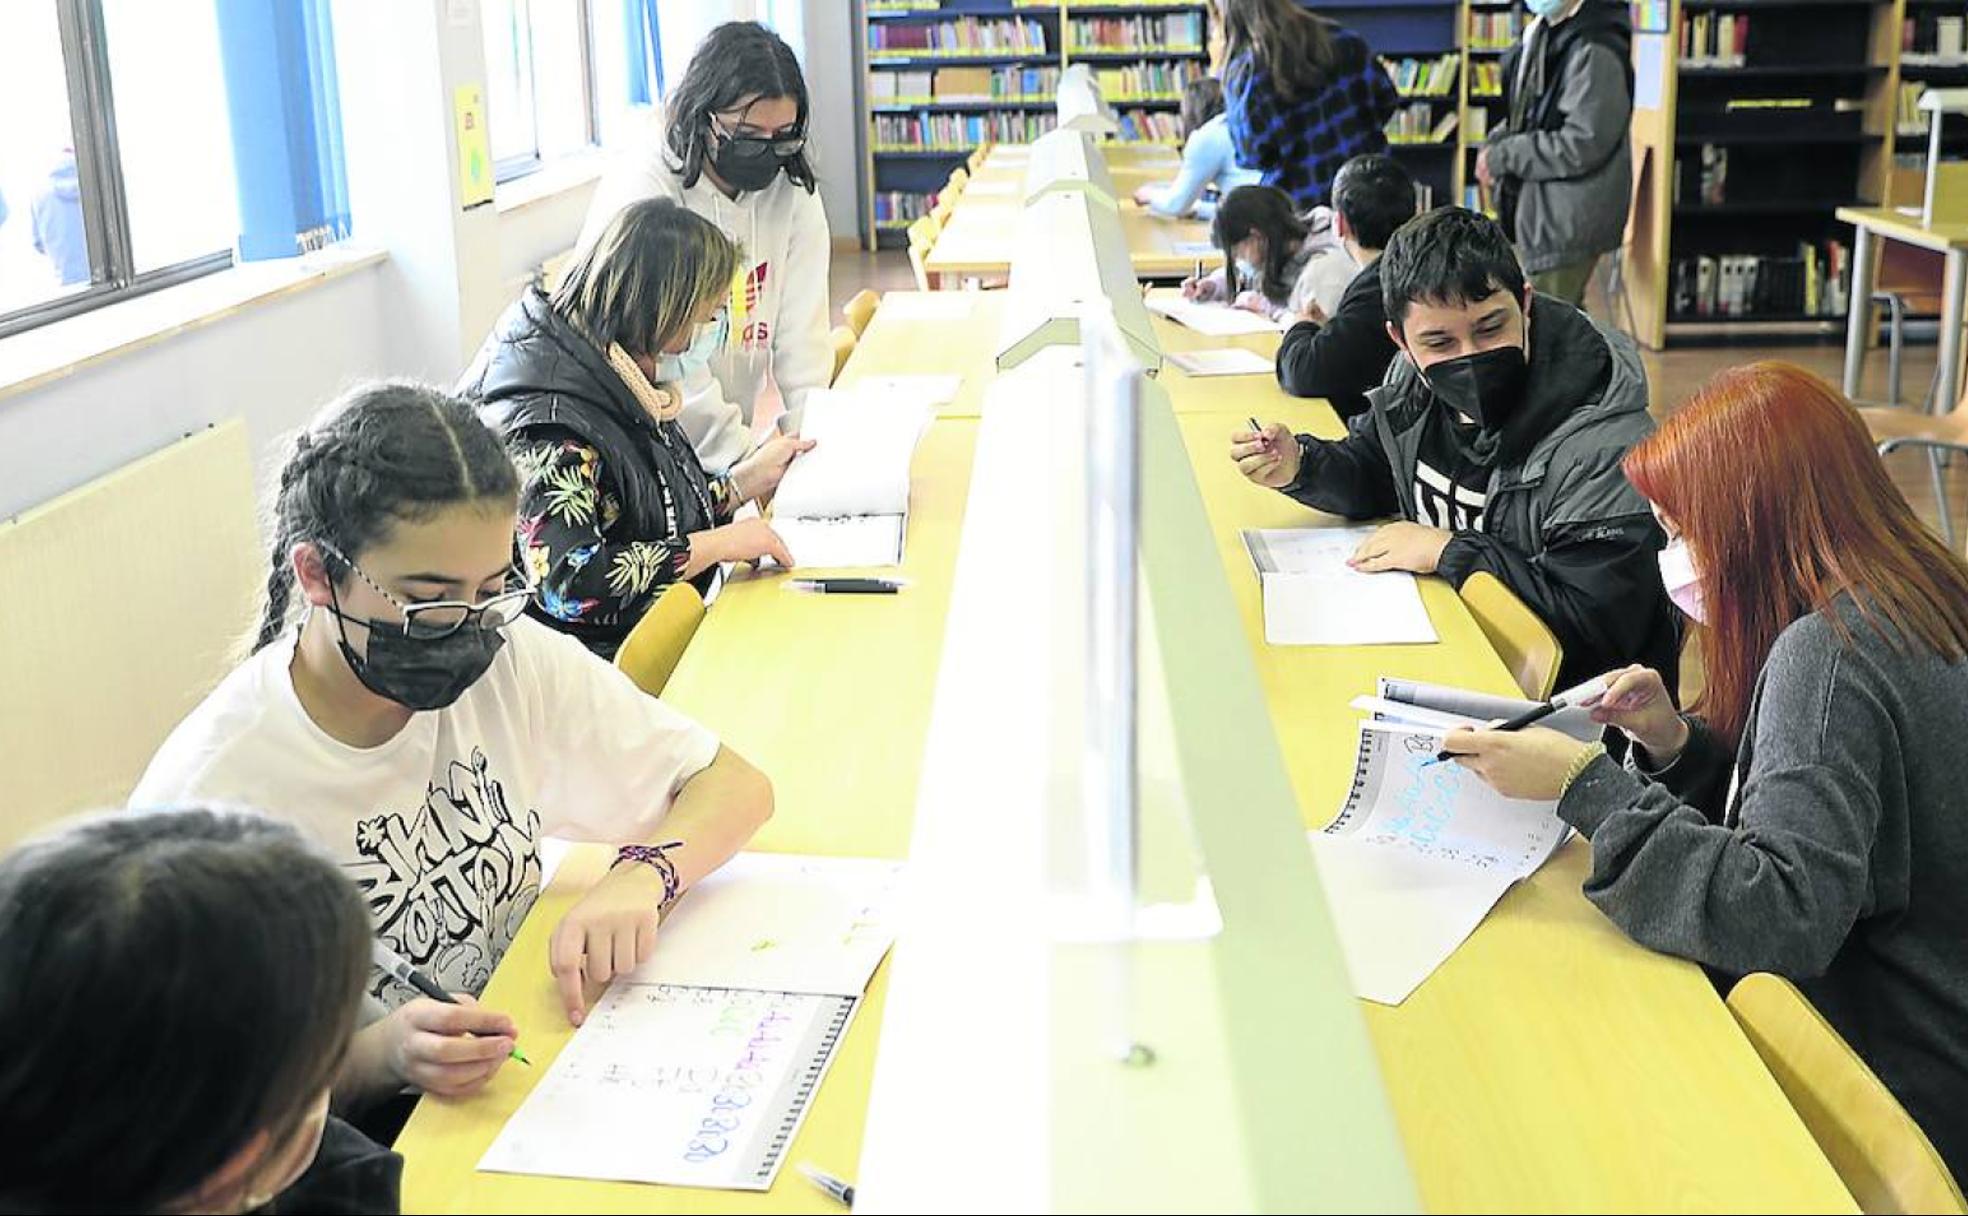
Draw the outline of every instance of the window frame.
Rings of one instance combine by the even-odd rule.
[[[233,267],[236,259],[233,247],[139,273],[135,271],[126,187],[121,163],[105,21],[100,0],[56,0],[71,128],[91,272],[89,285],[56,298],[0,313],[0,339]]]
[[[529,151],[493,161],[494,187],[512,183],[542,170],[559,157],[547,158],[540,150],[540,114],[534,32],[531,9],[533,0],[512,0],[520,15],[526,38],[523,70],[528,76],[526,95],[531,99],[533,124],[533,148]],[[579,75],[583,92],[583,144],[581,150],[565,155],[578,155],[593,151],[601,146],[600,100],[598,94],[595,58],[597,44],[594,25],[595,11],[593,0],[572,0],[575,6],[578,33]],[[488,115],[493,123],[498,122],[497,115]],[[480,20],[485,20],[485,11],[481,7]]]

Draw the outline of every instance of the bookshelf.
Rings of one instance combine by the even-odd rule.
[[[908,222],[929,210],[948,175],[981,142],[1029,142],[1053,128],[1057,78],[1067,63],[1089,62],[1122,126],[1119,143],[1178,144],[1178,110],[1185,83],[1208,72],[1209,0],[1164,0],[1133,4],[1028,0],[858,0],[856,18],[866,149],[862,164],[864,245],[902,244]]]
[[[1636,202],[1627,251],[1625,288],[1639,340],[1654,348],[1688,340],[1843,331],[1852,236],[1833,214],[1839,205],[1918,201],[1921,171],[1895,168],[1896,139],[1911,128],[1902,111],[1902,83],[1968,83],[1968,54],[1918,65],[1902,61],[1907,21],[1930,9],[1933,16],[1968,17],[1968,3],[1925,0],[1657,0],[1634,3]],[[1926,36],[1939,37],[1937,21],[1918,23]]]

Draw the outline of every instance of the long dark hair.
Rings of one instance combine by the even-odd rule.
[[[1203,76],[1189,82],[1183,90],[1179,113],[1184,136],[1190,135],[1224,110],[1224,97],[1221,83],[1215,77]]]
[[[281,472],[271,512],[272,541],[265,603],[253,650],[268,646],[286,627],[294,582],[290,550],[301,541],[323,542],[351,560],[388,535],[397,522],[426,520],[446,506],[489,499],[517,500],[518,476],[502,443],[467,404],[433,387],[409,382],[387,382],[354,388],[330,405],[296,437]],[[339,559],[323,549],[331,576],[347,577]]]
[[[1289,299],[1293,286],[1286,276],[1286,269],[1297,247],[1311,234],[1308,225],[1295,213],[1290,196],[1275,187],[1252,185],[1234,189],[1222,200],[1213,223],[1213,239],[1224,254],[1227,277],[1234,278],[1236,261],[1233,246],[1254,234],[1264,237],[1265,249],[1261,289],[1270,300],[1281,303]]]
[[[668,199],[647,199],[630,204],[617,213],[594,242],[567,271],[552,296],[553,307],[602,350],[617,342],[631,355],[650,356],[690,327],[692,318],[707,302],[727,292],[739,264],[739,250],[713,223]]]
[[[1337,73],[1338,55],[1334,23],[1304,8],[1295,0],[1218,0],[1224,27],[1226,71],[1234,75],[1249,71],[1254,64],[1263,66],[1278,92],[1289,100],[1319,92]]]
[[[754,98],[791,97],[797,105],[796,127],[804,133],[809,125],[810,103],[807,86],[793,50],[775,33],[757,22],[729,22],[712,29],[694,53],[683,76],[667,98],[667,146],[685,188],[696,185],[711,154],[710,117]],[[787,176],[810,194],[817,188],[817,178],[804,150],[781,163]]]
[[[0,1136],[9,1147],[0,1179],[0,1209],[39,1212],[160,1212],[190,1201],[213,1205],[244,1198],[199,1195],[202,1186],[261,1131],[276,1150],[290,1142],[343,1063],[370,970],[371,923],[362,899],[341,870],[284,823],[251,812],[189,809],[115,812],[87,819],[24,845],[0,863],[0,1044]]]

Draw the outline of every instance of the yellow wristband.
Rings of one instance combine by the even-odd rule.
[[[1580,775],[1598,758],[1608,753],[1602,742],[1594,742],[1581,751],[1568,767],[1561,784],[1559,795],[1560,800]]]

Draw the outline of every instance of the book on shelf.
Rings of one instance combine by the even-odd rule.
[[[1483,50],[1507,50],[1517,42],[1522,35],[1525,24],[1524,14],[1514,7],[1502,9],[1471,9],[1469,17],[1468,47]]]
[[[1745,65],[1750,29],[1750,16],[1745,14],[1702,11],[1687,15],[1683,21],[1679,61],[1687,66],[1741,66]]]
[[[1669,28],[1669,0],[1630,0],[1630,20],[1633,31],[1637,33],[1666,33]]]
[[[1179,143],[1182,135],[1178,115],[1169,111],[1149,111],[1138,109],[1123,109],[1118,114],[1120,128],[1117,138],[1124,143],[1153,143],[1164,144]]]
[[[1472,98],[1502,98],[1504,94],[1502,68],[1500,62],[1490,61],[1481,61],[1471,63],[1470,94]]]
[[[1909,12],[1902,26],[1902,63],[1920,66],[1968,62],[1968,47],[1964,47],[1964,27],[1968,25],[1968,17],[1961,12],[1949,13],[1926,10]]]
[[[1068,53],[1108,53],[1148,51],[1199,52],[1204,49],[1205,33],[1203,15],[1200,11],[1158,16],[1138,15],[1126,17],[1070,17],[1065,32]]]
[[[1737,320],[1762,318],[1839,317],[1846,311],[1849,276],[1848,250],[1841,240],[1798,243],[1794,255],[1708,254],[1674,259],[1670,276],[1670,312],[1674,320]]]
[[[932,12],[941,10],[941,0],[868,0],[867,11],[872,14]]]
[[[1047,48],[1043,26],[1036,18],[979,18],[967,16],[953,21],[914,23],[869,23],[868,33],[870,59],[923,57],[1046,54]]]
[[[970,113],[882,114],[874,115],[874,152],[967,151],[984,142],[1030,143],[1055,128],[1057,120],[1053,112],[1020,110]]]
[[[879,227],[903,227],[917,219],[929,214],[934,204],[932,195],[918,192],[900,191],[877,191],[873,198],[875,221]]]
[[[1468,109],[1464,128],[1466,140],[1472,145],[1480,144],[1488,138],[1490,115],[1484,107],[1473,106]]]
[[[1391,78],[1399,94],[1405,97],[1447,97],[1454,94],[1462,55],[1451,52],[1434,59],[1401,58],[1397,59],[1382,58],[1380,62]]]
[[[1926,84],[1914,80],[1900,83],[1896,119],[1896,131],[1898,135],[1926,137],[1930,132],[1932,115],[1920,109],[1918,104],[1928,88]]]
[[[1179,101],[1187,85],[1204,74],[1203,65],[1193,60],[1176,59],[1101,66],[1094,71],[1102,96],[1110,104],[1146,101]]]
[[[1445,105],[1443,114],[1438,118],[1435,112],[1435,105],[1428,102],[1414,102],[1398,109],[1384,130],[1390,143],[1407,145],[1444,142],[1454,130],[1458,117],[1456,110]]]

